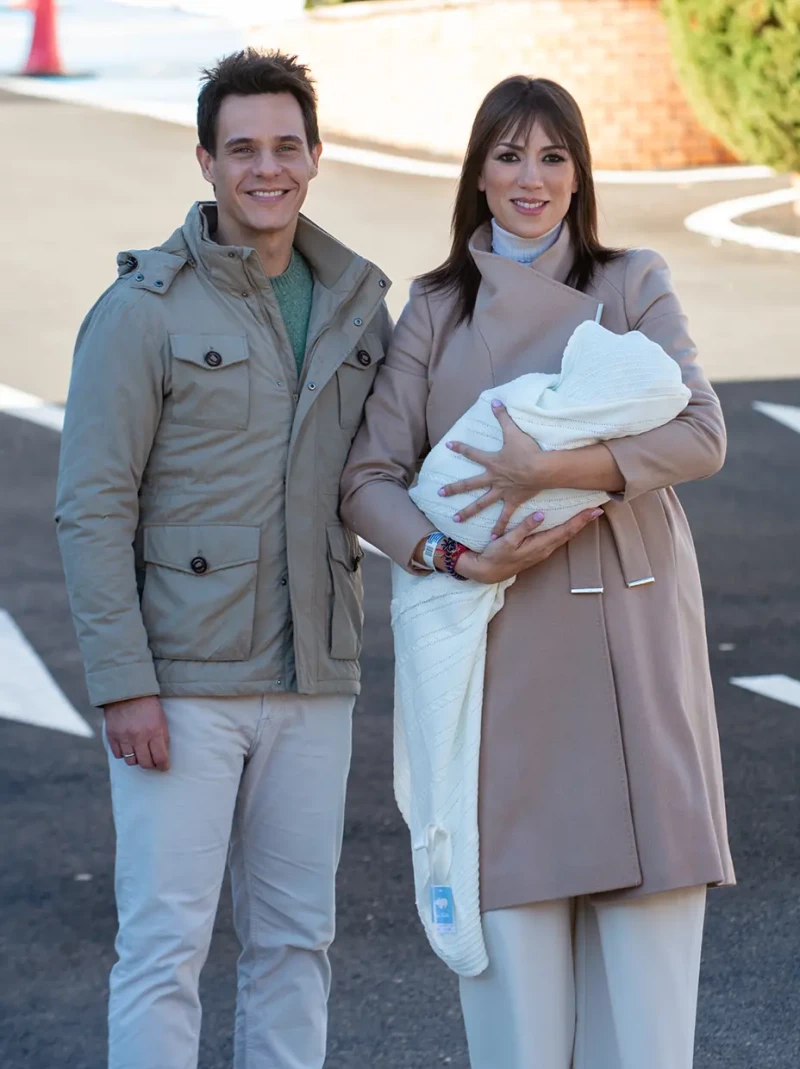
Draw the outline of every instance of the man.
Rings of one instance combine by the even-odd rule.
[[[206,74],[198,105],[198,159],[217,201],[193,207],[184,225],[159,248],[120,254],[118,279],[91,310],[79,334],[66,414],[58,491],[57,522],[71,604],[86,666],[90,700],[104,709],[117,843],[118,961],[111,974],[109,1016],[111,1069],[187,1069],[196,1066],[200,1020],[198,978],[207,953],[228,851],[240,954],[235,1037],[236,1069],[316,1069],[324,1060],[330,972],[327,953],[334,931],[334,880],[340,852],[362,623],[359,543],[337,518],[339,477],[389,335],[385,275],[299,214],[321,154],[313,83],[293,56],[248,50],[228,57]]]

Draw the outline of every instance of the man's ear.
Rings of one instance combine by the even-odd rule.
[[[214,161],[211,155],[202,145],[198,144],[196,148],[196,156],[200,166],[203,176],[207,182],[214,185],[213,172],[213,165]]]
[[[319,172],[319,164],[323,149],[323,145],[320,141],[311,151],[311,157],[313,165],[313,169],[311,177],[313,178],[317,176]]]

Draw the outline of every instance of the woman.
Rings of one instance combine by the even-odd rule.
[[[651,250],[613,251],[598,243],[589,145],[579,108],[566,90],[547,80],[513,77],[489,92],[474,122],[454,210],[452,250],[444,264],[415,282],[344,472],[341,514],[346,523],[409,571],[434,566],[484,584],[518,576],[489,632],[483,714],[479,799],[482,920],[490,967],[459,985],[473,1069],[686,1069],[691,1066],[706,886],[734,883],[727,840],[720,760],[697,563],[687,522],[672,486],[716,473],[725,457],[725,431],[718,400],[701,372],[664,260]],[[482,554],[434,545],[432,526],[407,495],[420,458],[486,390],[530,371],[557,372],[566,342],[579,323],[595,318],[602,303],[602,324],[616,333],[640,330],[678,361],[691,402],[674,421],[646,433],[573,450],[543,452],[498,408],[506,444],[497,454],[477,456],[485,474],[442,490],[486,489],[469,512],[504,501],[492,544]],[[535,517],[504,534],[510,513],[539,490],[566,487],[613,494],[599,519],[585,515],[538,535]]]

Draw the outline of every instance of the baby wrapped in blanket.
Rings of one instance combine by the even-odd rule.
[[[393,564],[392,622],[395,645],[395,792],[399,808],[410,830],[417,906],[432,948],[452,969],[465,977],[480,974],[488,963],[481,927],[479,887],[478,780],[487,626],[503,605],[505,591],[515,579],[495,584],[456,581],[444,572],[415,577]],[[437,493],[442,486],[478,474],[480,466],[444,446],[451,438],[485,451],[503,448],[502,430],[490,407],[492,399],[501,399],[515,423],[545,450],[576,448],[653,429],[674,419],[687,405],[691,392],[683,385],[679,365],[639,331],[620,336],[589,320],[576,328],[564,352],[560,375],[528,374],[485,392],[426,457],[410,497],[440,531],[479,552],[485,548],[503,505],[499,502],[463,523],[451,518],[485,490],[443,498]],[[610,500],[604,491],[543,490],[514,512],[509,529],[537,509],[545,514],[539,531],[562,523],[581,511]]]

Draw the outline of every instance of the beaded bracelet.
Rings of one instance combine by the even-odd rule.
[[[467,551],[467,547],[446,536],[439,544],[443,550],[445,570],[450,576],[459,581],[467,581],[467,577],[459,574],[456,570],[456,565],[461,555]]]

